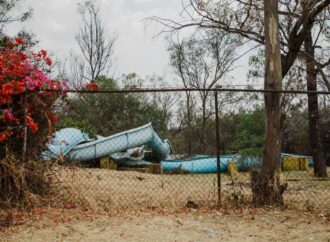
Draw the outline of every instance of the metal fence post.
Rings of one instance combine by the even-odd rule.
[[[216,134],[216,147],[217,165],[217,188],[218,202],[218,206],[221,206],[221,183],[220,164],[220,140],[219,125],[218,100],[218,91],[216,91],[214,92],[215,98],[215,116]]]

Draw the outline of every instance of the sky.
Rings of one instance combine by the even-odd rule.
[[[182,7],[181,0],[97,0],[101,10],[101,18],[103,23],[106,27],[108,34],[116,33],[118,36],[114,49],[116,61],[114,72],[114,76],[118,77],[124,74],[135,72],[142,77],[155,74],[159,76],[163,76],[167,79],[176,79],[169,65],[169,56],[167,52],[167,43],[164,39],[166,35],[162,35],[156,38],[154,36],[160,32],[161,27],[154,24],[150,25],[146,25],[145,18],[152,16],[171,18],[177,17]],[[70,51],[79,52],[76,42],[75,37],[79,27],[79,16],[77,10],[77,4],[83,0],[26,0],[21,9],[29,7],[33,8],[33,16],[29,21],[22,23],[16,23],[6,26],[5,29],[9,34],[14,34],[23,29],[34,34],[39,41],[39,47],[44,49],[52,53],[60,60],[64,60],[69,57]],[[246,84],[247,61],[247,57],[241,60],[236,64],[237,68],[231,73],[233,84]]]

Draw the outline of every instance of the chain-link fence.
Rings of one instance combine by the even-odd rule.
[[[146,208],[169,207],[173,208],[188,207],[227,205],[243,205],[251,202],[250,170],[261,164],[265,120],[263,104],[263,95],[259,93],[244,93],[233,91],[197,91],[189,90],[173,91],[135,91],[134,92],[80,93],[69,94],[65,101],[59,101],[55,107],[59,120],[57,130],[42,157],[46,159],[56,160],[55,173],[57,183],[63,196],[86,203],[94,208]],[[315,178],[313,168],[315,157],[312,157],[307,108],[306,95],[283,94],[283,132],[281,163],[278,169],[282,182],[288,182],[288,187],[284,194],[285,202],[288,206],[310,210],[317,209],[329,209],[330,187],[330,178]],[[319,139],[323,162],[330,158],[330,128],[329,95],[319,95]],[[329,175],[330,167],[326,167]]]

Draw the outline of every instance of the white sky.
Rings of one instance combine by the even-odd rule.
[[[144,19],[153,15],[161,17],[171,18],[175,17],[180,13],[181,7],[181,0],[99,0],[98,2],[101,9],[101,14],[102,20],[109,33],[116,32],[118,37],[114,50],[116,58],[116,67],[115,76],[135,72],[142,77],[149,75],[156,74],[160,76],[166,76],[166,79],[173,79],[173,75],[168,64],[169,58],[167,51],[167,44],[163,36],[156,38],[152,38],[154,34],[160,32],[154,24],[146,29]],[[9,34],[13,34],[23,28],[27,31],[34,33],[40,42],[39,47],[55,54],[56,57],[62,60],[69,56],[70,49],[78,53],[77,45],[74,36],[77,31],[79,22],[79,17],[77,11],[77,3],[83,0],[26,0],[23,9],[26,5],[34,9],[33,17],[28,22],[8,25],[4,28]],[[231,74],[234,78],[232,84],[246,84],[247,61],[247,57],[240,60],[237,64],[239,67]],[[180,85],[179,82],[174,85]]]

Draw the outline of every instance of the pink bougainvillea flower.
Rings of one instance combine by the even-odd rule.
[[[0,132],[0,143],[2,143],[7,140],[10,136],[12,136],[13,133],[10,131],[2,131],[4,132]]]
[[[63,82],[53,80],[44,72],[45,66],[52,66],[52,61],[47,55],[47,53],[44,49],[36,53],[30,50],[26,51],[27,47],[24,39],[20,38],[12,39],[0,32],[0,38],[2,41],[0,48],[0,135],[0,142],[5,142],[10,139],[15,139],[22,138],[26,113],[29,113],[26,118],[28,127],[31,133],[36,133],[47,118],[50,122],[49,128],[53,127],[56,121],[56,117],[51,110],[52,105],[59,95],[65,95],[65,91],[67,87]],[[48,89],[48,92],[43,91],[43,89]]]
[[[52,64],[52,60],[49,58],[45,58],[45,63],[49,66],[53,65]]]
[[[38,130],[38,124],[34,121],[32,117],[28,115],[27,118],[27,122],[28,126],[30,129],[32,133],[36,133]]]
[[[24,38],[17,38],[15,39],[16,43],[21,45],[25,44],[24,40],[22,39]]]
[[[99,85],[97,83],[93,82],[89,83],[85,85],[85,89],[90,90],[98,90],[99,89]]]
[[[4,109],[3,112],[3,118],[4,118],[10,121],[16,121],[16,120],[12,112],[12,110],[8,109]]]

